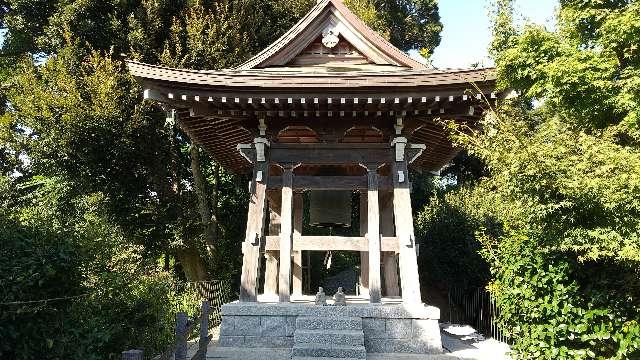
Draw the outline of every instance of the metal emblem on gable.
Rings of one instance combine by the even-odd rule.
[[[323,36],[322,41],[323,45],[327,47],[328,48],[332,48],[334,47],[338,44],[339,40],[339,31],[335,29],[331,29],[323,31]]]

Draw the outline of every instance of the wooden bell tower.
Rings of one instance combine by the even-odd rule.
[[[363,291],[371,303],[379,303],[383,297],[401,296],[404,304],[422,304],[411,205],[409,171],[437,172],[459,152],[448,139],[438,119],[449,119],[474,127],[487,106],[495,98],[493,69],[478,69],[443,71],[432,69],[411,58],[370,29],[338,0],[322,0],[298,23],[274,43],[237,68],[209,71],[169,68],[129,61],[129,70],[143,85],[145,98],[162,102],[177,110],[180,127],[229,171],[252,174],[246,234],[240,242],[243,250],[240,302],[257,302],[260,262],[265,261],[265,291],[284,303],[302,292],[302,251],[356,251],[361,253]],[[360,237],[308,236],[302,233],[302,193],[307,190],[356,191],[360,193]]]

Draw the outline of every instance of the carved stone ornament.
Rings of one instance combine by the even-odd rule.
[[[334,295],[334,304],[337,306],[346,306],[346,297],[343,291],[343,288],[339,286],[337,291]]]
[[[327,305],[326,300],[327,297],[326,296],[322,287],[319,287],[319,290],[315,298],[315,305],[325,306]]]
[[[323,45],[328,48],[332,48],[336,46],[338,44],[339,40],[339,31],[335,29],[331,29],[323,32],[323,36],[322,41]]]

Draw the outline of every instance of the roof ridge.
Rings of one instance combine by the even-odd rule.
[[[327,0],[330,2],[339,10],[345,15],[352,17],[352,21],[359,23],[360,25],[374,37],[388,48],[387,50],[389,50],[399,56],[404,58],[409,63],[413,63],[413,66],[409,65],[412,68],[422,68],[426,67],[425,65],[412,58],[406,53],[395,46],[377,32],[372,29],[361,19],[357,16],[344,4],[342,0]],[[388,55],[392,54],[387,53]]]
[[[339,14],[343,16],[347,24],[352,27],[363,36],[365,41],[369,43],[380,52],[403,66],[415,69],[427,67],[424,64],[412,58],[406,53],[396,47],[371,28],[357,16],[344,4],[342,0],[321,0],[293,26],[275,41],[257,54],[234,69],[241,70],[245,70],[255,68],[271,58],[285,48],[319,16],[331,5],[336,9]]]
[[[315,12],[320,10],[324,10],[327,4],[332,3],[333,0],[323,0],[316,3],[316,5],[295,24],[287,31],[276,40],[264,49],[254,56],[240,65],[234,69],[241,70],[253,68],[256,64],[251,64],[256,62],[258,59],[264,55],[276,45],[286,38],[292,33],[303,23]]]
[[[279,71],[274,68],[267,70],[259,68],[239,69],[201,70],[186,68],[177,68],[160,65],[149,64],[133,60],[126,59],[125,61],[129,67],[138,67],[140,70],[145,69],[149,71],[172,71],[182,73],[222,76],[239,76],[237,77],[249,76],[280,77],[289,75],[300,77],[358,77],[412,75],[436,75],[466,73],[482,73],[494,71],[495,67],[489,67],[461,69],[442,69],[418,68],[395,70],[378,71],[372,70],[364,70],[348,72],[297,72],[282,70]],[[138,74],[135,70],[133,73]]]

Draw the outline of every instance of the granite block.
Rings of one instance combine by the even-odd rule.
[[[350,330],[362,330],[362,319],[357,317],[344,317],[340,318],[336,317],[306,317],[300,316],[296,318],[296,329],[307,329],[311,330],[318,329]]]
[[[285,335],[288,336],[294,336],[294,333],[296,329],[296,316],[286,316],[286,331]]]
[[[381,339],[389,337],[386,332],[385,319],[375,318],[362,318],[362,326],[364,333],[365,339]]]
[[[291,348],[293,345],[293,337],[275,336],[271,337],[265,336],[246,336],[243,347],[256,348]]]
[[[244,346],[244,336],[220,336],[219,341],[219,346],[222,347],[240,347]]]
[[[396,339],[410,339],[412,335],[412,319],[386,319],[386,332],[389,338]]]
[[[222,306],[222,313],[225,317],[229,315],[246,316],[250,315],[257,316],[303,316],[326,317],[342,318],[349,317],[363,317],[396,318],[439,319],[440,315],[440,310],[435,307],[422,304],[411,305],[399,304],[349,304],[346,306],[318,306],[307,304],[285,303],[246,303],[234,302]]]
[[[437,342],[417,341],[409,339],[372,339],[368,341],[365,339],[365,345],[367,352],[376,353],[405,353],[428,354],[437,354],[442,353],[442,348],[441,343]]]
[[[235,316],[223,316],[222,319],[220,327],[220,335],[223,336],[227,336],[225,335],[231,336],[236,335],[235,330]]]
[[[351,346],[331,345],[309,344],[294,344],[292,351],[292,358],[301,357],[319,358],[360,359],[366,359],[366,350],[364,346]]]
[[[311,343],[315,344],[332,345],[364,346],[364,338],[362,330],[306,330],[300,329],[295,332],[294,341],[296,344]]]
[[[234,334],[236,335],[259,336],[261,333],[260,316],[236,316],[234,323]]]
[[[262,316],[260,320],[261,324],[261,332],[262,336],[275,337],[281,337],[286,336],[287,328],[286,317],[282,316]]]
[[[423,339],[427,340],[436,339],[440,339],[440,329],[437,320],[412,319],[412,338],[417,339]]]

